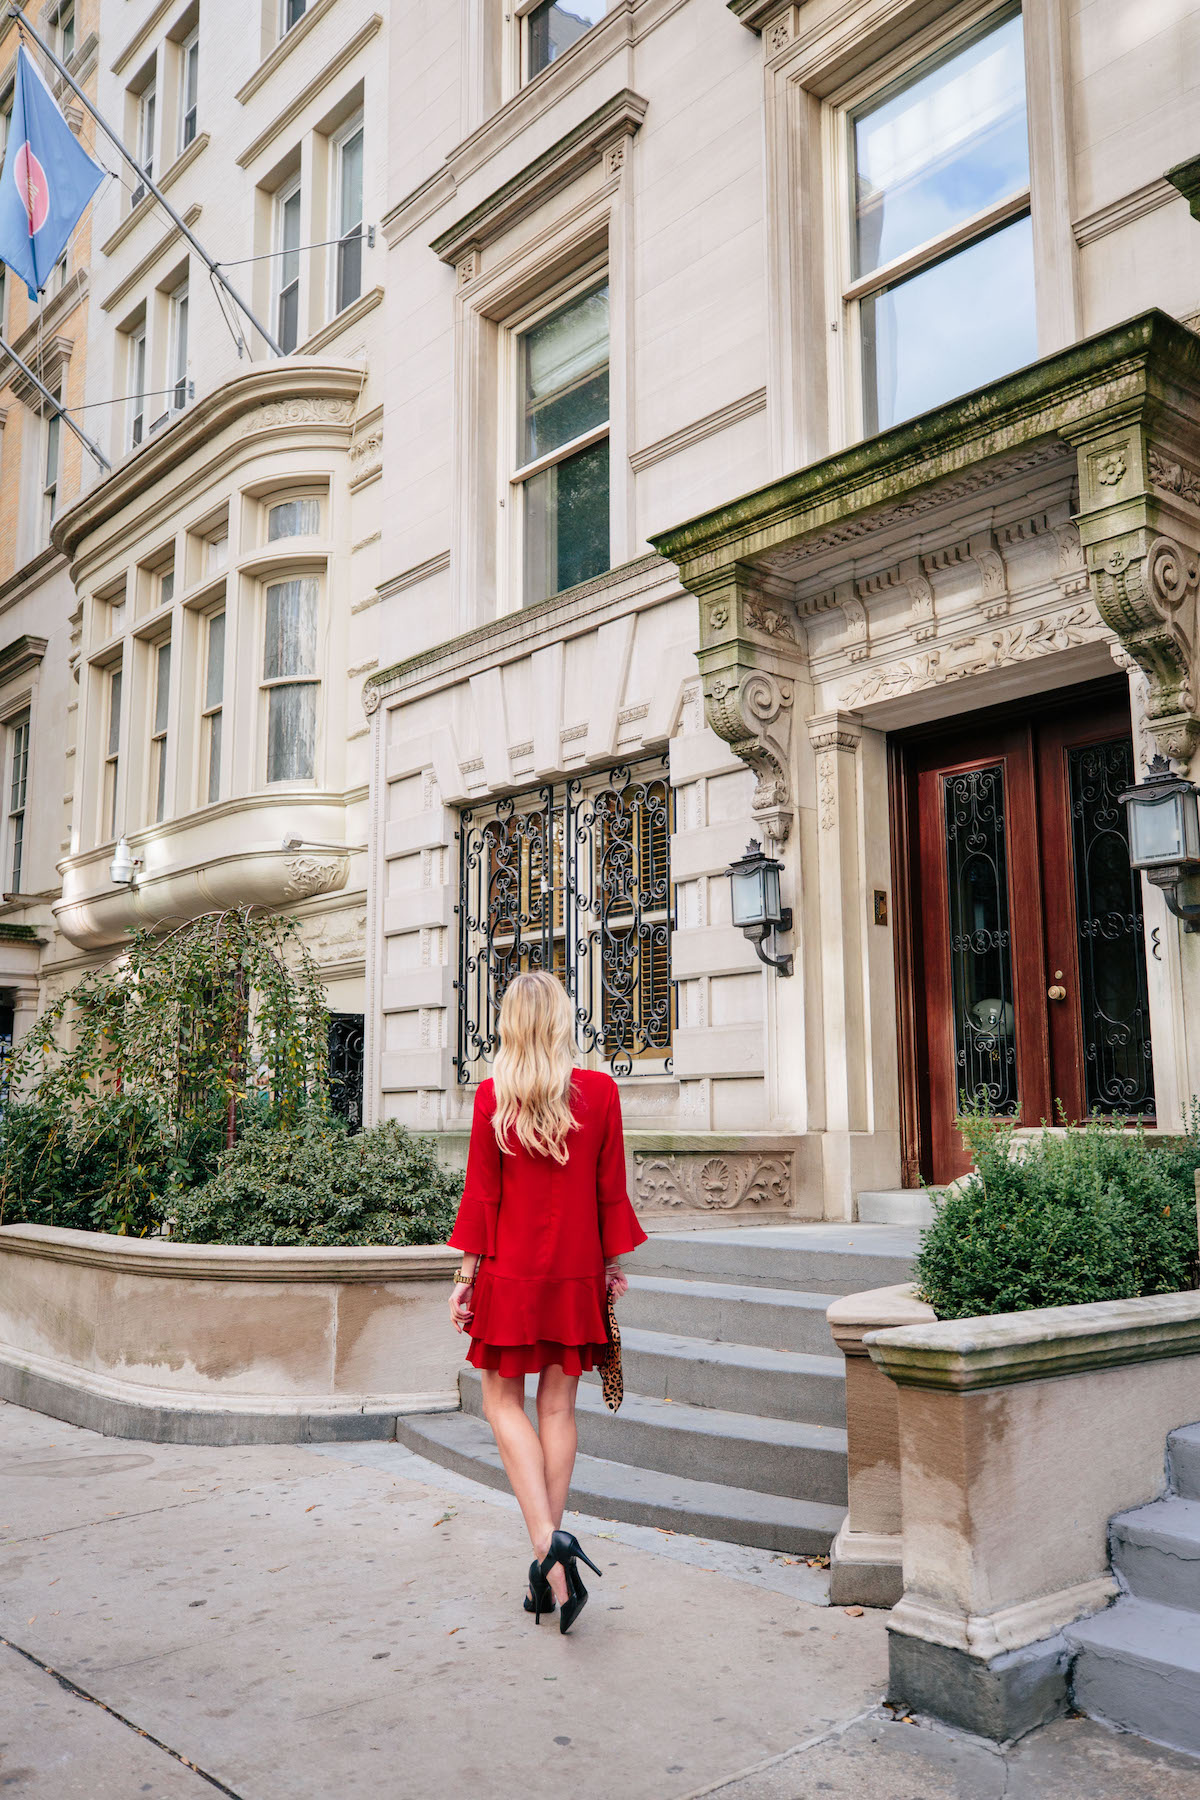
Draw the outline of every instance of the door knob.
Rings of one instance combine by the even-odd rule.
[[[1063,1001],[1066,997],[1066,990],[1064,986],[1058,984],[1054,984],[1048,987],[1047,992],[1048,998],[1053,1001]]]

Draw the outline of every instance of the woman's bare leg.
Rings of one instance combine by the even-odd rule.
[[[549,1365],[541,1371],[537,1395],[538,1431],[543,1457],[545,1481],[550,1513],[555,1528],[560,1527],[570,1485],[577,1448],[577,1433],[575,1407],[578,1376],[567,1376],[560,1365]]]
[[[532,1546],[539,1560],[545,1557],[557,1522],[551,1509],[542,1447],[537,1432],[524,1412],[524,1378],[503,1376],[492,1370],[482,1370],[483,1412],[493,1432],[505,1471],[524,1518]],[[558,1601],[565,1600],[567,1592],[563,1570],[556,1564],[547,1577]]]

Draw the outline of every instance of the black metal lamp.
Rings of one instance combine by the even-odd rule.
[[[765,950],[766,939],[781,931],[786,932],[792,929],[792,909],[781,905],[780,890],[780,872],[784,865],[779,860],[765,854],[758,839],[751,839],[742,858],[735,860],[727,871],[730,878],[732,921],[755,946],[759,960],[785,977],[793,974],[793,957],[789,953],[778,958]]]
[[[1145,780],[1122,793],[1118,798],[1125,805],[1128,824],[1131,866],[1162,890],[1168,909],[1185,922],[1186,931],[1200,931],[1200,905],[1183,901],[1179,895],[1184,881],[1200,873],[1200,789],[1186,778],[1173,775],[1167,760],[1157,754],[1150,763]]]

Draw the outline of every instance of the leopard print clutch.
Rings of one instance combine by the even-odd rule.
[[[608,1343],[599,1364],[603,1397],[608,1408],[614,1413],[620,1408],[624,1395],[620,1333],[615,1314],[613,1294],[610,1289],[607,1293],[607,1317]]]

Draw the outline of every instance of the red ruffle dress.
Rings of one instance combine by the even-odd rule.
[[[580,1069],[572,1073],[572,1108],[577,1125],[569,1136],[567,1164],[529,1153],[513,1136],[512,1149],[501,1154],[492,1125],[495,1101],[492,1079],[482,1082],[476,1095],[464,1191],[449,1245],[482,1256],[475,1279],[469,1360],[475,1366],[517,1377],[559,1363],[568,1375],[592,1370],[607,1344],[605,1260],[635,1249],[645,1238],[628,1197],[619,1091],[610,1075]]]

